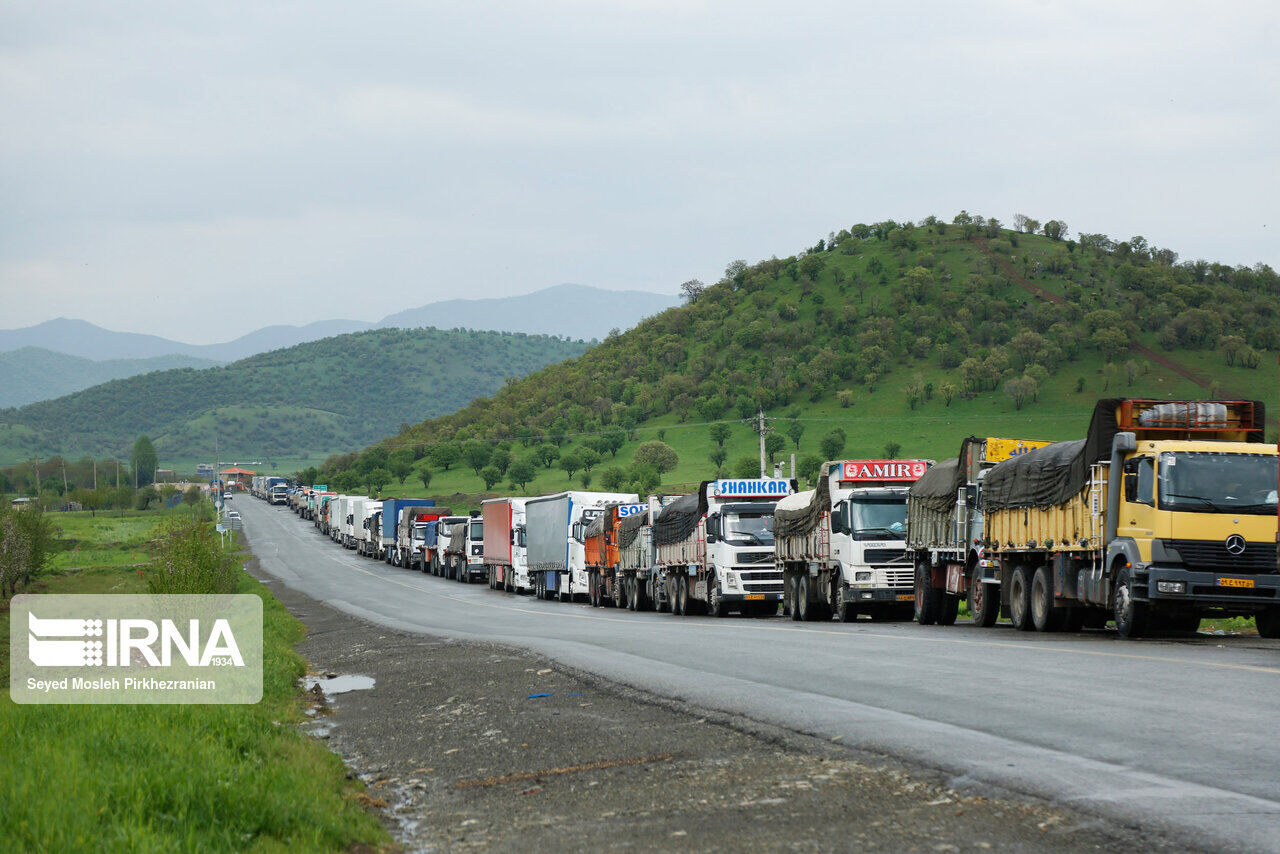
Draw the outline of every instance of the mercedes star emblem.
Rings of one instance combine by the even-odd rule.
[[[1225,543],[1225,547],[1228,553],[1234,556],[1239,556],[1245,552],[1247,543],[1243,537],[1237,534],[1233,534],[1226,539]]]

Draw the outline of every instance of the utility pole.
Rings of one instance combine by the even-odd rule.
[[[763,478],[767,477],[767,468],[766,447],[765,438],[770,429],[767,425],[766,418],[763,413],[762,408],[758,408],[758,415],[752,420],[754,428],[758,431],[759,437],[760,467],[760,477]]]
[[[69,493],[69,488],[67,476],[66,472],[66,468],[65,457],[62,461],[62,474],[64,482],[64,497]]]
[[[98,489],[98,481],[97,472],[96,457],[93,461],[93,478],[94,488],[95,493]]]
[[[37,489],[37,500],[39,501],[41,497],[41,488],[39,471],[38,467],[39,463],[38,457],[33,459],[33,468]]]

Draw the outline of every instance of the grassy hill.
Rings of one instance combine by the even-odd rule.
[[[605,458],[592,468],[591,485],[681,488],[720,471],[734,473],[743,458],[758,459],[758,436],[744,420],[762,408],[785,443],[782,459],[795,452],[804,471],[828,456],[947,458],[969,434],[1064,439],[1083,435],[1093,403],[1101,396],[1185,397],[1242,396],[1274,401],[1278,378],[1275,351],[1280,348],[1280,276],[1265,266],[1250,268],[1200,262],[1177,264],[1177,256],[1138,237],[1120,243],[1092,233],[1068,241],[1053,221],[1048,235],[1014,231],[963,213],[954,222],[884,223],[853,226],[792,257],[729,265],[722,281],[703,289],[693,284],[687,304],[659,315],[565,363],[550,366],[454,413],[417,424],[362,452],[332,458],[312,475],[357,489],[396,455],[432,472],[431,493],[492,493],[533,494],[581,484],[549,459],[593,447]],[[535,456],[543,444],[551,445],[534,466],[534,477],[515,486],[505,474],[488,488],[475,470]],[[678,464],[658,476],[635,458],[643,443],[660,438],[678,454]],[[728,428],[723,465],[713,463],[713,430]],[[823,449],[823,440],[838,428],[845,437]],[[786,431],[803,428],[797,444]]]
[[[339,336],[261,354],[217,368],[171,370],[109,382],[65,397],[0,412],[0,460],[11,462],[34,456],[126,455],[139,433],[152,437],[163,464],[192,459],[212,459],[216,442],[221,459],[297,458],[367,444],[407,423],[458,409],[478,396],[493,393],[507,380],[582,353],[588,345],[550,337],[494,332],[384,329]]]
[[[186,367],[199,368],[215,366],[218,362],[182,355],[172,355],[134,359],[112,359],[96,361],[36,347],[27,346],[0,354],[0,407],[14,407],[63,396],[110,380],[129,377],[155,371]]]

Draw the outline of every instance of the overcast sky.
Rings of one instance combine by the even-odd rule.
[[[962,209],[1010,222],[1017,211],[1121,239],[1137,234],[1188,259],[1280,266],[1280,58],[1280,8],[1273,2],[1014,2],[786,3],[641,0],[618,2],[90,2],[0,2],[0,328],[21,327],[62,315],[198,343],[226,340],[263,325],[340,318],[369,320],[446,297],[512,295],[563,282],[670,292],[692,276],[714,282],[729,260],[788,255],[853,222],[952,216]]]

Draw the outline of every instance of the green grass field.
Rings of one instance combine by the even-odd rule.
[[[303,716],[298,682],[306,666],[294,648],[306,631],[264,587],[244,572],[237,592],[261,596],[264,608],[264,696],[257,705],[15,705],[6,694],[0,701],[0,752],[6,785],[0,787],[0,848],[17,851],[127,850],[136,852],[203,851],[345,851],[360,843],[382,849],[390,844],[376,817],[362,808],[360,785],[347,780],[341,759],[297,730]],[[136,568],[114,564],[115,552],[139,555],[158,514],[114,518],[58,519],[66,536],[82,546],[59,554],[60,560],[74,554],[82,569],[53,571],[28,593],[146,593],[146,581]],[[9,634],[8,606],[0,606],[0,633]],[[9,646],[5,645],[0,665],[7,682]]]

